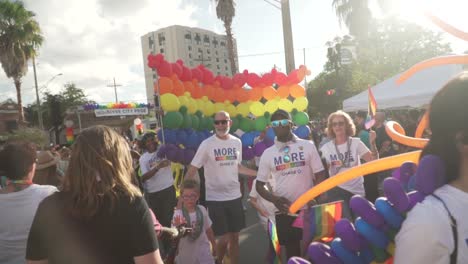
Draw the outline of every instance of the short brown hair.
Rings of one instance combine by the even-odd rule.
[[[181,187],[181,193],[186,189],[194,189],[198,194],[200,191],[200,187],[199,183],[195,180],[191,179],[186,179],[182,182]]]
[[[0,153],[0,170],[4,172],[6,177],[11,180],[20,180],[27,176],[27,175],[32,169],[33,165],[36,161],[37,158],[36,147],[34,144],[27,142],[16,142],[7,144]]]
[[[346,135],[349,136],[354,136],[356,132],[356,128],[350,116],[346,112],[339,110],[335,112],[330,114],[328,118],[327,127],[327,136],[330,138],[335,138],[336,136],[332,128],[332,120],[337,117],[343,117],[345,121],[346,131]]]

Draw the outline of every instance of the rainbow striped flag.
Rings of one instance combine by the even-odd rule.
[[[275,256],[271,258],[271,262],[269,263],[276,264],[281,264],[281,250],[278,237],[277,235],[276,226],[269,218],[268,220],[268,231],[275,255]]]
[[[335,235],[334,229],[335,223],[341,219],[342,215],[342,207],[343,201],[337,201],[329,203],[317,205],[310,208],[309,216],[310,222],[310,231],[309,231],[313,241],[321,240],[324,242],[328,242],[332,241]]]
[[[377,110],[377,103],[371,89],[371,87],[369,84],[368,91],[368,114],[365,123],[365,127],[366,129],[370,129],[375,123],[375,117]]]

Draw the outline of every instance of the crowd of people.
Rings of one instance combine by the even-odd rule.
[[[0,263],[164,263],[196,264],[224,263],[227,255],[231,264],[239,263],[239,233],[246,226],[242,186],[239,175],[254,180],[249,191],[249,201],[258,213],[261,225],[267,231],[268,221],[275,223],[279,242],[283,247],[287,257],[303,256],[305,237],[302,229],[292,225],[298,216],[288,213],[289,206],[303,193],[326,179],[366,162],[400,153],[404,148],[397,148],[385,131],[385,113],[376,114],[374,129],[364,129],[366,116],[360,112],[350,115],[340,110],[330,114],[325,122],[311,122],[312,133],[310,139],[300,139],[293,132],[294,124],[289,112],[278,110],[271,115],[271,124],[276,136],[273,145],[265,150],[261,157],[251,161],[242,161],[242,144],[239,138],[229,133],[232,121],[228,113],[221,111],[215,114],[213,135],[201,143],[190,165],[185,168],[185,175],[177,198],[171,162],[158,153],[160,142],[155,133],[147,132],[136,144],[128,141],[113,129],[105,126],[96,126],[83,130],[71,147],[39,152],[34,144],[26,142],[14,142],[3,145],[0,154],[0,168],[2,179],[0,193]],[[468,206],[468,122],[462,106],[468,98],[468,75],[465,73],[447,84],[434,98],[429,108],[431,138],[422,155],[434,154],[441,157],[446,165],[447,178],[444,186],[437,190],[434,198],[429,198],[412,210],[396,238],[396,250],[395,263],[468,263],[466,214]],[[354,216],[347,204],[353,195],[365,196],[373,202],[379,195],[379,185],[389,173],[380,173],[370,176],[360,177],[340,185],[321,195],[300,210],[306,213],[316,204],[343,200],[343,217],[353,220]],[[408,134],[414,133],[420,112],[401,116]],[[263,133],[255,142],[265,139]]]

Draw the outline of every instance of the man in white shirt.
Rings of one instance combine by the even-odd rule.
[[[292,123],[290,114],[283,110],[277,110],[271,117],[271,123],[276,135],[275,144],[267,149],[260,158],[259,169],[257,176],[256,190],[261,196],[275,205],[279,212],[276,216],[277,233],[280,244],[285,246],[288,259],[293,256],[301,256],[300,247],[300,242],[302,238],[302,230],[292,226],[297,216],[288,215],[288,210],[291,203],[316,184],[324,180],[325,176],[325,172],[320,157],[316,148],[312,141],[299,139],[292,132]],[[271,173],[275,183],[272,192],[268,191],[265,186]]]
[[[242,155],[242,145],[239,139],[229,134],[230,126],[233,124],[228,113],[223,110],[215,114],[214,127],[215,125],[215,134],[202,142],[195,155],[185,177],[198,180],[197,169],[204,167],[205,184],[206,192],[206,204],[208,209],[209,215],[213,222],[212,227],[216,237],[222,236],[217,243],[218,260],[222,262],[227,248],[229,248],[229,255],[232,264],[237,264],[239,256],[239,233],[241,229],[245,227],[245,219],[242,205],[239,181],[238,176],[239,173],[250,176],[256,176],[256,171],[245,167],[241,165]]]

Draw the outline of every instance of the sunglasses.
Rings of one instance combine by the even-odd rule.
[[[189,200],[193,200],[197,198],[197,195],[191,194],[193,195],[182,195],[182,198],[187,200],[191,199]]]
[[[345,122],[344,121],[340,121],[338,122],[332,122],[332,127],[335,127],[340,126],[340,127],[345,125]]]
[[[220,125],[220,124],[224,125],[228,125],[226,124],[231,120],[215,120],[214,123],[216,125]]]
[[[288,125],[290,121],[287,119],[282,119],[284,120],[279,120],[271,121],[271,126],[274,127],[279,127],[280,125],[284,127],[284,126]]]

